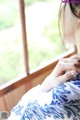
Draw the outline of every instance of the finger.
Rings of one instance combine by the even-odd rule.
[[[62,61],[61,60],[58,64],[57,68],[60,68],[57,70],[59,75],[62,73],[66,72],[64,71],[73,70],[77,70],[75,71],[80,72],[80,63],[73,62],[69,62],[68,64],[68,62],[66,63]]]
[[[60,85],[73,78],[73,77],[76,73],[76,71],[74,70],[72,70],[65,73],[65,74],[56,78],[54,82],[54,86],[52,87],[56,87]]]
[[[80,59],[80,54],[76,54],[72,56],[69,58],[73,58]]]
[[[58,63],[54,69],[51,73],[51,76],[57,77],[64,74],[65,72],[71,70],[75,70],[76,72],[80,72],[80,62],[78,62],[78,59],[74,59],[72,60],[68,58],[69,59],[65,58],[61,58]]]
[[[76,67],[78,72],[80,73],[80,65],[79,64],[75,64]]]
[[[59,63],[63,63],[61,62],[65,63],[69,63],[80,64],[80,59],[74,58],[64,58],[60,59]]]
[[[62,75],[60,79],[61,79],[62,83],[63,83],[73,78],[73,77],[76,73],[76,71],[74,70],[69,70],[71,71],[67,71],[64,75]]]

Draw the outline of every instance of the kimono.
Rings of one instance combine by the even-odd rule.
[[[11,110],[10,119],[11,120],[80,120],[80,78],[75,78],[77,79],[73,79],[57,87],[53,88],[49,91],[47,92],[43,92],[40,85],[37,85],[37,86],[33,88],[23,96],[15,107]]]

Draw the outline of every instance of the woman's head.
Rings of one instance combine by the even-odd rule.
[[[59,16],[60,14],[61,31],[61,32],[63,40],[69,43],[70,43],[76,44],[76,40],[75,33],[78,31],[76,30],[80,30],[80,22],[79,24],[80,20],[80,3],[77,3],[73,2],[75,3],[69,2],[63,2],[65,3],[61,2],[60,10],[59,14],[60,12]],[[78,39],[79,37],[79,42],[80,40],[80,35],[79,35]],[[80,31],[79,33],[80,34]],[[80,43],[79,44],[80,46]]]

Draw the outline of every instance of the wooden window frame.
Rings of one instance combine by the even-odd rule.
[[[42,74],[42,73],[50,70],[54,68],[58,61],[61,57],[67,57],[71,56],[71,55],[76,53],[75,47],[74,47],[68,51],[59,56],[51,62],[45,66],[44,66],[38,70],[33,72],[34,73],[30,73],[29,68],[28,53],[27,37],[26,31],[26,27],[25,14],[25,7],[24,0],[19,0],[20,12],[21,19],[22,33],[23,48],[24,52],[23,50],[24,54],[24,59],[25,67],[26,75],[23,77],[16,80],[16,79],[13,81],[11,81],[7,83],[0,86],[0,97],[8,93],[24,84],[30,82],[30,80],[31,80]]]
[[[24,51],[24,57],[25,69],[27,76],[29,73],[29,68],[28,55],[28,49],[27,45],[28,47],[27,42],[27,38],[26,25],[25,12],[25,5],[24,0],[19,0],[20,12],[21,19],[22,33],[23,49]]]

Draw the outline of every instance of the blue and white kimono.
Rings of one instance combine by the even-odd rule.
[[[12,109],[10,117],[10,120],[80,120],[80,80],[76,79],[78,80],[72,80],[61,85],[62,86],[56,87],[52,89],[48,92],[42,92],[40,85],[37,86],[33,88],[23,96],[17,105]]]

